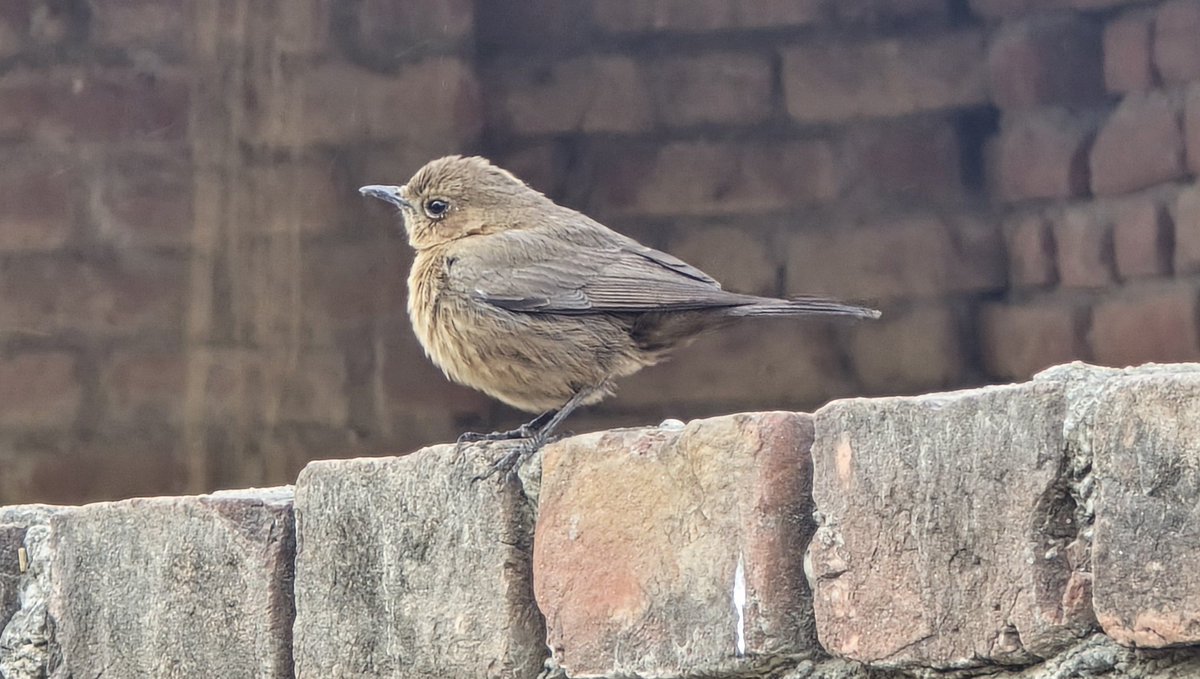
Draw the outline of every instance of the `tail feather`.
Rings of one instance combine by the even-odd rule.
[[[846,316],[865,319],[875,319],[880,317],[880,312],[874,309],[844,303],[833,300],[814,297],[797,297],[789,299],[755,298],[747,304],[729,308],[729,315],[737,317],[764,317],[820,315]]]

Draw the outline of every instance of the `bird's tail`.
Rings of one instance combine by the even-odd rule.
[[[875,319],[880,317],[880,312],[874,309],[844,303],[833,300],[814,297],[797,297],[789,299],[755,298],[746,304],[730,308],[727,315],[738,317],[764,317],[820,315],[846,316],[864,319]]]

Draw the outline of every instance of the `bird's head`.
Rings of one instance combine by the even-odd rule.
[[[526,208],[536,209],[546,198],[529,187],[509,172],[480,157],[447,156],[427,163],[404,186],[372,185],[359,188],[361,194],[382,200],[396,206],[401,211],[410,246],[420,250],[461,238],[522,227],[524,221],[522,216],[531,214]]]

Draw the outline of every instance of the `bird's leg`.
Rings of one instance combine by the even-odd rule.
[[[460,435],[456,441],[460,444],[484,441],[497,441],[517,439],[530,439],[550,420],[555,416],[558,410],[550,410],[539,415],[529,422],[511,430],[488,433],[466,432]]]
[[[589,397],[604,386],[586,387],[579,389],[559,410],[546,412],[529,424],[532,425],[545,417],[549,416],[532,435],[513,447],[514,448],[493,463],[486,472],[475,477],[475,481],[485,479],[499,472],[507,473],[516,469],[523,460],[533,454],[544,445],[557,439],[554,433],[558,426]]]

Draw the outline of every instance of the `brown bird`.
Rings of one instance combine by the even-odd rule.
[[[671,255],[642,245],[571,209],[559,205],[484,158],[449,156],[426,163],[404,186],[366,185],[359,192],[398,206],[415,257],[408,279],[408,311],[416,335],[429,358],[452,380],[485,393],[517,409],[543,414],[517,429],[489,434],[464,433],[459,442],[524,438],[527,444],[500,461],[507,470],[551,438],[562,421],[579,406],[595,403],[613,393],[614,381],[658,362],[703,331],[750,317],[822,315],[878,318],[876,310],[818,298],[776,299],[725,291],[715,279]]]

